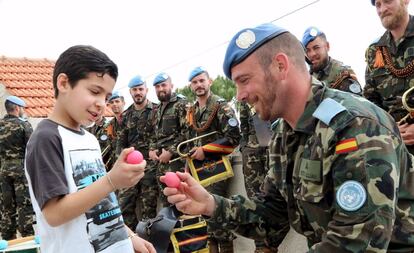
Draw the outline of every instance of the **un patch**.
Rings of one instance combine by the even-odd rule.
[[[336,200],[339,206],[346,211],[355,211],[361,208],[366,201],[367,195],[366,191],[362,184],[358,182],[353,180],[349,180],[349,181],[344,182],[339,188],[336,194]]]

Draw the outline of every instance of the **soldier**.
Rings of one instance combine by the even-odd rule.
[[[310,66],[310,72],[312,76],[325,83],[328,87],[350,92],[355,94],[362,95],[362,90],[354,71],[350,67],[345,65],[341,62],[330,57],[328,54],[330,47],[329,43],[324,32],[315,27],[310,27],[305,30],[302,40],[302,43],[306,51],[307,59]]]
[[[108,147],[105,147],[109,150],[107,152],[109,157],[108,162],[107,168],[110,169],[117,158],[116,148],[117,142],[117,136],[121,129],[121,125],[125,103],[124,97],[122,95],[119,91],[114,91],[109,99],[107,103],[114,115],[113,119],[109,123],[106,128],[106,133],[108,137],[110,143]]]
[[[235,81],[237,88],[237,99],[251,104],[263,120],[280,120],[274,126],[272,139],[269,146],[269,170],[264,182],[263,192],[251,201],[239,195],[229,199],[207,193],[189,174],[177,173],[183,182],[179,188],[166,188],[163,193],[168,196],[168,201],[175,204],[178,209],[189,214],[202,214],[210,217],[210,226],[235,230],[242,235],[252,238],[265,238],[275,246],[283,240],[291,226],[299,233],[307,237],[310,252],[414,252],[414,229],[412,225],[414,191],[412,163],[412,157],[406,149],[394,120],[384,111],[363,98],[328,88],[308,73],[301,43],[288,31],[272,24],[264,24],[253,28],[244,29],[237,33],[229,43],[223,65],[224,73]]]
[[[408,0],[377,0],[379,1],[371,0],[371,3],[376,7],[377,13],[383,25],[386,30],[380,39],[370,45],[366,52],[366,60],[367,64],[365,76],[366,78],[366,84],[364,88],[364,96],[371,101],[391,114],[396,121],[400,123],[399,129],[405,143],[412,154],[414,153],[414,126],[413,122],[400,122],[408,112],[403,108],[401,98],[404,92],[413,86],[414,74],[414,70],[413,66],[414,56],[412,53],[414,45],[414,18],[408,14]]]
[[[129,106],[123,114],[120,133],[118,133],[117,148],[117,153],[119,153],[125,148],[133,147],[141,152],[146,160],[148,160],[149,144],[154,135],[154,123],[157,105],[147,99],[147,95],[148,89],[144,80],[138,75],[131,79],[128,85],[130,94],[134,102],[131,106]],[[156,171],[155,162],[153,161],[147,163],[145,174],[139,183],[133,187],[121,190],[118,195],[121,208],[125,223],[131,228],[135,228],[139,220],[154,218],[157,214],[156,209],[159,190],[156,178]],[[137,215],[136,211],[140,211],[140,216]]]
[[[234,111],[223,98],[211,93],[210,89],[212,82],[207,71],[201,67],[197,67],[191,71],[189,77],[190,87],[192,91],[196,96],[196,101],[194,105],[190,107],[188,119],[190,137],[191,138],[207,134],[216,131],[218,133],[197,140],[193,149],[191,158],[201,161],[205,160],[208,155],[203,146],[212,143],[219,144],[225,144],[227,147],[234,148],[239,145],[240,134],[237,120]],[[233,241],[235,237],[231,232],[223,230],[209,231],[209,240],[210,252],[233,252]],[[209,192],[223,196],[228,196],[229,178],[210,185],[206,188]]]
[[[187,100],[181,95],[172,92],[173,86],[171,78],[165,73],[159,73],[154,79],[153,83],[158,98],[161,103],[158,107],[155,124],[155,138],[152,139],[150,146],[149,158],[154,161],[156,161],[157,173],[157,178],[169,171],[184,171],[184,162],[179,159],[171,163],[169,161],[178,157],[179,157],[176,149],[178,144],[186,139],[187,135],[186,116],[186,108]],[[161,198],[162,205],[168,205],[168,203],[164,197]],[[159,184],[160,188],[163,189],[163,185]]]
[[[6,116],[0,120],[0,184],[3,200],[1,227],[2,238],[8,240],[16,238],[16,230],[17,228],[22,236],[26,236],[33,235],[33,210],[31,205],[27,181],[25,177],[24,168],[24,161],[26,145],[33,130],[31,124],[22,118],[24,112],[25,102],[21,99],[15,96],[8,96],[5,102]]]
[[[266,175],[268,167],[266,163],[268,152],[268,143],[271,137],[270,122],[261,120],[258,116],[254,109],[245,102],[240,102],[240,127],[241,133],[240,150],[242,154],[244,181],[248,198],[252,198],[256,193],[260,192],[262,184]],[[272,252],[271,246],[266,246],[263,241],[255,241],[256,248],[255,253],[261,253]]]

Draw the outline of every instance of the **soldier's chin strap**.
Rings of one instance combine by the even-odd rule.
[[[157,253],[167,253],[170,240],[170,236],[177,222],[178,218],[181,214],[176,208],[175,206],[170,206],[168,207],[162,208],[155,218],[144,221],[139,222],[136,228],[136,233],[142,238],[152,243],[155,248]]]

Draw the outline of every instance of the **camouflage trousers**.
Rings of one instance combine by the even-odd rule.
[[[127,189],[123,189],[118,192],[118,196],[120,208],[121,208],[124,221],[127,226],[134,231],[137,225],[140,220],[145,220],[156,217],[157,213],[157,202],[159,195],[159,189],[156,178],[155,174],[155,170],[153,167],[151,171],[147,171],[145,176],[141,179],[139,183],[133,187]]]
[[[26,180],[22,164],[9,163],[5,160],[0,171],[0,184],[2,199],[2,215],[0,223],[0,229],[3,239],[8,240],[16,238],[16,230],[18,230],[22,236],[28,236],[34,234],[33,228],[34,212],[31,204],[27,180]]]
[[[243,170],[245,186],[248,198],[251,198],[260,191],[261,186],[267,173],[267,147],[249,147],[245,146],[242,150]],[[256,249],[260,252],[259,248],[266,249],[265,242],[263,241],[255,241]]]
[[[161,207],[165,207],[170,205],[167,200],[165,196],[162,192],[165,187],[165,185],[159,181],[160,176],[166,175],[164,174],[169,171],[174,172],[179,171],[184,172],[185,170],[185,162],[182,160],[178,160],[170,164],[158,163],[157,162],[156,168],[157,166],[156,172],[156,176],[158,184],[160,191],[160,197]]]

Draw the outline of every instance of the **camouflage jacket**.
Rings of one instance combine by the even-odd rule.
[[[246,146],[251,147],[257,147],[260,145],[259,144],[253,122],[252,114],[252,110],[249,105],[245,102],[241,102],[240,105],[239,117],[240,119],[240,127],[241,137],[240,144],[241,148]]]
[[[414,228],[411,222],[413,215],[414,182],[412,166],[412,158],[403,144],[396,125],[390,116],[366,100],[346,93],[327,88],[314,78],[310,95],[304,112],[294,130],[283,120],[279,120],[270,143],[269,170],[264,183],[264,192],[252,201],[248,200],[241,196],[235,196],[230,200],[215,195],[217,208],[210,222],[216,226],[233,229],[242,235],[254,238],[266,238],[272,246],[281,242],[291,226],[298,232],[306,236],[311,252],[385,252],[388,247],[388,252],[411,252],[414,248]]]
[[[20,160],[23,165],[23,160],[25,156],[25,151],[28,140],[33,131],[32,127],[30,123],[15,116],[7,114],[4,118],[0,120],[0,156],[1,164],[5,165],[7,161]]]
[[[87,129],[88,131],[94,135],[97,139],[100,145],[101,151],[103,152],[106,147],[110,144],[110,141],[106,131],[106,128],[110,122],[105,118],[101,124],[96,124],[96,123],[91,127]]]
[[[216,95],[212,94],[208,97],[205,107],[200,108],[198,102],[193,105],[194,111],[194,122],[197,128],[201,128],[205,125],[210,117],[214,113],[217,105],[217,111],[209,127],[208,127],[203,131],[197,132],[194,128],[190,127],[190,138],[210,133],[214,131],[219,132],[201,139],[197,140],[195,144],[197,146],[202,146],[206,144],[211,143],[219,139],[224,138],[235,148],[239,143],[240,138],[240,134],[237,120],[235,116],[235,112],[224,99]]]
[[[345,65],[341,62],[330,57],[329,56],[328,62],[324,69],[317,72],[311,72],[312,76],[323,82],[325,82],[328,87],[360,95],[362,95],[362,89],[360,84],[357,80],[355,73],[350,67]]]
[[[392,59],[392,62],[397,69],[401,69],[405,67],[414,60],[414,17],[410,15],[410,20],[403,37],[399,41],[398,43],[395,43],[390,32],[386,31],[380,39],[369,46],[366,52],[366,59],[367,65],[365,74],[366,84],[364,88],[364,96],[371,101],[391,114],[397,122],[407,114],[407,111],[402,107],[401,98],[404,92],[411,87],[414,86],[414,74],[412,74],[407,77],[398,77],[393,74],[388,66],[374,66],[378,47],[387,47]],[[385,58],[383,54],[381,58]]]
[[[155,130],[155,138],[152,139],[150,146],[150,150],[159,150],[159,151],[163,148],[172,153],[174,158],[177,156],[176,149],[178,144],[183,141],[188,137],[188,129],[186,123],[186,110],[187,100],[181,95],[176,94],[172,93],[169,103],[161,103],[158,107],[156,119]]]
[[[156,116],[157,106],[158,105],[150,101],[147,101],[147,105],[141,110],[136,110],[133,103],[123,114],[122,121],[118,135],[117,142],[117,153],[119,154],[124,148],[133,147],[138,150],[143,154],[145,159],[148,159],[149,146],[152,138],[154,138],[154,127]]]

